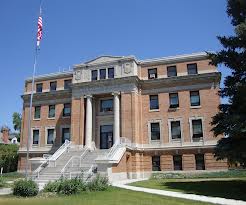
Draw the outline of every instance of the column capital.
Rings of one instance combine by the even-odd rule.
[[[90,95],[84,95],[84,98],[92,98],[94,96]]]
[[[112,92],[112,95],[115,96],[119,96],[121,94],[118,90],[117,92]]]

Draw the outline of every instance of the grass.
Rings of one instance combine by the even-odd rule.
[[[111,187],[108,191],[96,192],[83,193],[78,195],[70,196],[49,196],[45,195],[32,198],[17,198],[12,196],[4,197],[0,197],[0,204],[9,205],[34,205],[32,204],[39,205],[68,205],[66,204],[73,205],[116,205],[114,204],[121,205],[150,205],[154,204],[177,205],[212,205],[209,203],[204,203],[195,201],[173,198],[139,192]]]
[[[243,200],[246,201],[246,196],[245,192],[246,188],[246,178],[237,179],[235,178],[217,178],[212,179],[152,179],[144,181],[136,182],[129,185],[150,188],[164,190],[174,191],[178,192],[195,194],[209,196],[217,197],[221,197],[231,199]]]

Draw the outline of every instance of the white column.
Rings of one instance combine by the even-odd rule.
[[[113,93],[114,97],[114,124],[113,128],[114,126],[114,131],[113,135],[114,139],[114,144],[119,144],[120,142],[120,104],[119,93]]]
[[[86,98],[86,127],[85,134],[86,132],[85,139],[85,143],[88,148],[92,148],[92,97],[91,95],[87,95]]]

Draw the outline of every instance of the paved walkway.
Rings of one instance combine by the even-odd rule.
[[[149,193],[154,194],[171,197],[181,198],[185,199],[211,203],[225,205],[246,205],[246,202],[244,201],[231,199],[227,199],[218,197],[210,197],[201,195],[189,194],[182,193],[178,192],[169,191],[161,190],[146,188],[138,187],[127,185],[125,184],[132,183],[138,181],[147,180],[145,179],[139,179],[137,180],[128,180],[116,182],[112,183],[113,186],[130,190],[136,191]]]

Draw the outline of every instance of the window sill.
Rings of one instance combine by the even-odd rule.
[[[49,117],[46,119],[51,120],[55,120],[55,117]]]
[[[161,110],[159,109],[150,109],[149,112],[159,112]]]
[[[191,109],[197,109],[201,108],[201,105],[197,106],[190,106]]]
[[[179,107],[174,108],[170,108],[169,106],[168,111],[169,112],[174,112],[180,109]]]
[[[40,118],[34,118],[33,121],[40,121],[42,119]]]
[[[67,118],[71,118],[71,116],[62,116],[62,118],[66,119]]]

